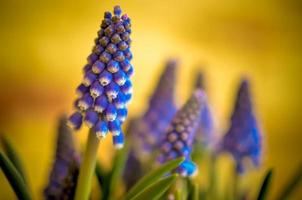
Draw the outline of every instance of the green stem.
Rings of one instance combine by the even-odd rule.
[[[88,139],[84,156],[84,159],[81,166],[80,171],[79,177],[76,188],[75,200],[85,200],[89,199],[89,197],[91,189],[93,175],[95,170],[97,153],[98,148],[99,144],[99,141],[95,134],[92,130],[90,130],[88,135]]]

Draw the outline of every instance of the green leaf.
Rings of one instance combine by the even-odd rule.
[[[20,174],[10,160],[7,158],[1,153],[0,154],[0,166],[9,182],[18,198],[18,199],[25,200],[31,200],[31,197],[27,187],[23,179]]]
[[[178,175],[175,174],[164,178],[156,182],[151,185],[135,196],[130,199],[132,200],[143,200],[147,199],[158,200],[170,187],[175,181],[178,176]]]
[[[267,194],[269,190],[270,185],[272,177],[273,171],[271,168],[266,175],[261,187],[260,191],[257,198],[258,200],[262,200],[266,199]]]
[[[26,182],[26,180],[23,166],[20,158],[12,144],[8,141],[6,137],[4,136],[5,135],[1,136],[1,142],[5,153],[14,166],[20,174],[25,182]]]
[[[283,187],[283,189],[278,197],[279,200],[283,200],[289,198],[289,197],[294,190],[296,189],[300,182],[302,177],[302,164],[300,164],[298,168],[294,173],[286,185],[286,186]]]
[[[135,184],[130,190],[127,194],[125,198],[127,200],[131,199],[133,197],[143,190],[142,189],[147,187],[156,181],[160,179],[163,175],[168,173],[179,166],[180,163],[184,161],[184,158],[182,157],[168,162],[157,169],[153,171],[152,171],[146,175]]]
[[[126,147],[123,149],[118,151],[114,161],[113,167],[110,178],[110,186],[109,190],[110,198],[111,200],[114,196],[115,192],[118,185],[118,183],[121,179],[122,174],[124,169],[128,154],[128,150]]]

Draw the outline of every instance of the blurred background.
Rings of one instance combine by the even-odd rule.
[[[301,133],[302,106],[301,102],[302,42],[302,2],[297,0],[282,1],[278,0],[272,1],[249,0],[245,1],[225,0],[220,1],[200,0],[164,0],[93,1],[49,0],[42,1],[34,0],[0,1],[0,71],[0,128],[1,134],[6,134],[22,157],[32,190],[38,200],[47,179],[52,160],[57,118],[62,113],[71,111],[75,88],[82,78],[82,68],[91,49],[104,12],[111,9],[116,4],[120,4],[132,19],[133,29],[133,62],[136,72],[134,79],[134,97],[130,107],[130,115],[137,115],[143,110],[149,95],[167,58],[177,57],[181,64],[178,76],[178,102],[180,106],[190,93],[195,69],[199,68],[204,72],[209,100],[215,112],[219,134],[223,134],[226,129],[238,83],[242,75],[250,77],[256,111],[264,133],[265,147],[263,170],[271,166],[275,168],[272,196],[276,193],[289,176],[302,160]],[[113,153],[111,138],[107,137],[100,149],[100,158],[106,166],[110,168],[110,159]],[[3,174],[0,172],[0,199],[14,199],[13,193]],[[76,135],[84,143],[86,136],[85,129]],[[295,191],[294,199],[302,199],[302,191]]]

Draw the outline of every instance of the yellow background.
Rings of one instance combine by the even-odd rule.
[[[301,160],[301,109],[302,25],[302,2],[297,0],[282,1],[278,0],[271,1],[251,0],[246,1],[224,0],[219,1],[203,0],[163,0],[89,1],[53,0],[49,1],[27,0],[0,1],[0,14],[1,18],[0,31],[0,130],[7,135],[22,156],[32,190],[37,198],[41,196],[42,189],[46,182],[51,161],[53,141],[55,137],[56,119],[62,112],[70,112],[76,86],[82,78],[81,70],[90,51],[105,10],[112,10],[113,5],[120,4],[133,20],[133,62],[136,73],[134,79],[134,96],[130,109],[130,115],[138,114],[144,106],[151,89],[166,59],[170,57],[177,57],[181,62],[178,81],[178,103],[181,105],[188,95],[192,84],[192,74],[198,65],[205,73],[209,98],[216,115],[219,133],[223,133],[227,126],[227,122],[232,108],[234,94],[241,76],[245,75],[250,77],[255,105],[265,136],[265,153],[263,170],[273,166],[275,170],[272,198],[296,167]],[[0,199],[10,199],[15,198],[2,172],[0,175]],[[107,164],[113,151],[108,137],[100,151],[100,158]],[[85,139],[85,130],[77,135],[81,140]],[[302,199],[302,192],[298,191],[294,196]]]

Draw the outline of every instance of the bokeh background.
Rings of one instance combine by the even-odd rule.
[[[130,0],[126,1],[48,0],[13,0],[0,2],[0,71],[0,126],[1,134],[6,134],[22,157],[32,190],[38,200],[47,179],[52,157],[56,126],[56,119],[62,112],[70,112],[75,88],[82,77],[81,69],[91,48],[105,10],[112,10],[113,5],[120,4],[133,20],[133,50],[136,73],[134,79],[135,94],[130,109],[130,115],[135,115],[141,112],[161,70],[166,59],[170,57],[177,57],[181,64],[178,81],[178,104],[182,104],[189,94],[195,69],[200,68],[205,74],[208,95],[216,116],[219,135],[225,131],[232,107],[235,91],[242,75],[248,76],[251,80],[255,107],[265,135],[265,152],[263,170],[273,166],[276,173],[274,177],[273,190],[270,194],[272,198],[289,176],[302,160],[301,133],[302,106],[301,102],[302,44],[302,3],[298,0],[283,1],[279,0],[270,1],[252,0],[243,1],[227,0],[216,1],[204,0]],[[100,152],[100,159],[110,168],[110,158],[113,153],[109,136],[103,143]],[[0,172],[0,199],[15,199],[13,193],[3,174]],[[84,129],[76,136],[83,142],[86,136]],[[302,199],[302,191],[296,191],[293,199]]]

